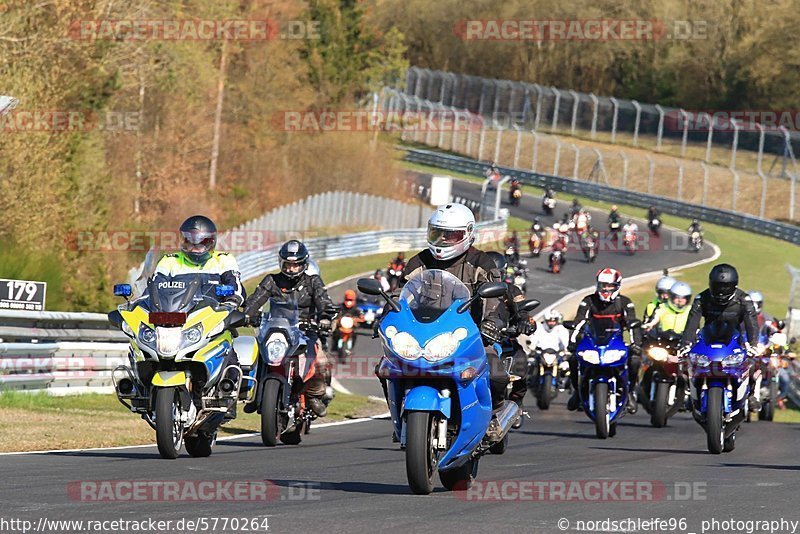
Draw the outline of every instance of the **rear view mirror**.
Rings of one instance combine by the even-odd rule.
[[[116,328],[121,328],[123,319],[119,311],[116,310],[108,313],[108,320],[110,324]]]
[[[499,298],[507,293],[508,287],[505,282],[487,282],[480,287],[477,292],[479,297],[486,299],[491,298]]]
[[[362,278],[357,281],[357,287],[360,292],[369,295],[379,295],[383,297],[394,311],[400,311],[400,305],[385,292],[378,280],[367,278]]]
[[[563,321],[562,324],[564,327],[570,330],[573,330],[575,327],[574,321]]]
[[[365,294],[370,295],[382,295],[382,287],[379,281],[374,279],[362,278],[357,281],[357,287],[359,291]]]
[[[531,299],[523,302],[518,308],[518,312],[530,312],[537,308],[541,302],[535,299]]]
[[[247,317],[244,313],[238,310],[233,310],[228,317],[229,321],[229,327],[234,328],[245,326],[246,321]]]

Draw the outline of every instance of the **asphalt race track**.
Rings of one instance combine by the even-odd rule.
[[[264,532],[264,521],[249,530],[230,522],[225,529],[218,518],[267,518],[269,532],[565,532],[702,532],[703,521],[718,520],[717,528],[707,525],[706,532],[727,532],[723,520],[800,520],[796,505],[800,487],[800,461],[797,455],[800,426],[759,422],[743,424],[733,453],[709,455],[702,429],[685,412],[676,415],[665,429],[652,428],[644,411],[621,420],[616,438],[596,440],[593,426],[583,413],[567,413],[562,393],[548,412],[534,410],[522,429],[512,432],[509,450],[502,456],[487,455],[481,459],[477,486],[468,492],[450,493],[438,487],[431,496],[412,496],[407,486],[403,452],[390,439],[390,423],[383,419],[314,428],[299,446],[262,447],[260,437],[249,435],[219,442],[210,458],[160,459],[155,446],[39,454],[0,455],[0,517],[32,520],[31,532],[42,525],[41,520],[173,520],[172,525],[158,529],[163,532],[208,531],[215,520],[219,532]],[[708,247],[699,254],[663,251],[642,251],[632,258],[620,253],[602,252],[596,265],[584,264],[579,252],[571,252],[562,275],[544,272],[545,258],[533,261],[528,294],[550,304],[567,293],[591,284],[599,266],[611,264],[629,275],[687,263],[713,254]],[[183,484],[205,481],[267,481],[270,498],[172,502],[119,492],[101,498],[96,481],[179,482]],[[380,394],[376,379],[365,375],[341,379],[346,388],[366,394]],[[364,335],[358,340],[356,359],[379,354],[378,344]],[[522,208],[511,211],[529,220],[539,207],[539,199],[525,198]],[[475,185],[456,182],[454,194],[476,197]],[[206,527],[176,529],[176,521],[206,519]],[[2,532],[16,531],[8,524],[0,524]],[[567,206],[560,198],[559,216]],[[76,525],[60,531],[80,531]],[[663,523],[635,524],[658,519]],[[614,525],[607,521],[634,521]]]

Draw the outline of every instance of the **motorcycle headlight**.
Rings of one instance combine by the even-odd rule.
[[[541,355],[543,360],[547,366],[551,366],[555,363],[557,356],[557,354],[552,352],[545,352]]]
[[[184,332],[184,336],[186,340],[189,344],[194,344],[198,342],[202,339],[202,325],[197,325],[189,329]]]
[[[406,332],[396,332],[391,338],[392,349],[401,357],[408,360],[414,360],[419,359],[422,355],[422,349],[420,346],[418,341],[410,334]]]
[[[602,358],[605,363],[610,363],[618,361],[623,358],[627,356],[627,351],[623,350],[606,350],[603,354],[603,358]]]
[[[467,330],[464,328],[459,328],[451,333],[446,333],[438,335],[429,341],[426,345],[422,355],[427,360],[431,362],[438,361],[450,357],[456,350],[461,340],[467,338]]]
[[[594,350],[585,350],[578,353],[578,354],[585,362],[595,364],[600,364],[600,359],[598,351]]]
[[[742,364],[745,358],[745,352],[739,352],[726,357],[722,361],[722,367],[733,367],[738,366]]]
[[[700,354],[690,354],[690,361],[698,367],[706,367],[710,366],[710,361],[708,357],[704,355]]]
[[[273,334],[268,341],[266,346],[267,352],[267,358],[270,364],[278,364],[285,356],[288,349],[288,344],[284,335],[282,334]]]
[[[153,329],[146,325],[142,323],[140,326],[139,339],[147,344],[151,344],[155,341],[156,337],[156,333]]]
[[[166,356],[174,356],[179,350],[182,340],[182,331],[180,327],[156,327],[156,348],[159,354]]]
[[[656,361],[666,361],[669,356],[669,352],[665,348],[661,347],[651,347],[648,351],[648,356],[652,359]]]
[[[524,277],[520,276],[516,276],[514,279],[514,284],[518,286],[524,285],[526,283],[526,279]]]
[[[342,328],[347,329],[352,329],[354,325],[354,321],[352,317],[347,316],[340,318],[340,324]]]

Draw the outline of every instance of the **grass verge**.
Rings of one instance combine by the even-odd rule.
[[[70,396],[51,396],[44,393],[28,393],[7,391],[0,393],[0,452],[104,447],[155,444],[155,433],[146,423],[119,403],[113,394],[89,394]],[[337,421],[380,414],[386,411],[385,403],[379,403],[362,396],[346,395],[339,393],[329,406],[328,415],[322,422]],[[259,414],[244,414],[240,404],[236,419],[221,427],[219,437],[256,432],[260,429]],[[26,423],[21,428],[20,422]]]

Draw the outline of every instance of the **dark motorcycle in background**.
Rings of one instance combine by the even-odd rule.
[[[683,407],[688,388],[688,379],[684,365],[679,362],[678,351],[681,335],[671,331],[660,332],[653,330],[647,333],[643,343],[643,375],[639,387],[639,400],[651,418],[651,425],[657,428],[666,427],[667,420]]]

